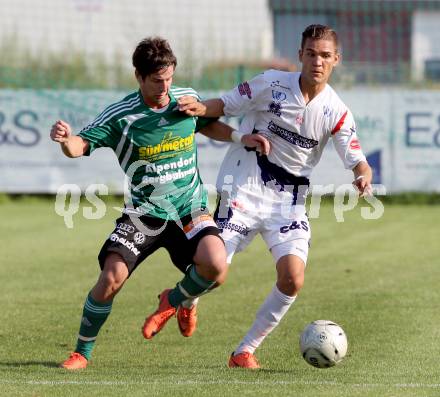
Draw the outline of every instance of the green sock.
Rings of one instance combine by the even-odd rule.
[[[189,298],[196,297],[209,290],[209,288],[216,282],[214,281],[207,280],[201,276],[197,273],[195,265],[191,265],[191,267],[184,277],[169,294],[168,297],[169,303],[176,308],[185,300]]]
[[[75,352],[82,354],[88,361],[90,359],[92,350],[94,346],[96,338],[100,329],[109,315],[112,307],[112,301],[107,303],[101,303],[94,300],[89,293],[84,305],[82,318]]]

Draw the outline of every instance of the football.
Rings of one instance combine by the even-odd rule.
[[[306,326],[300,337],[300,347],[301,353],[306,362],[315,367],[320,368],[326,368],[331,367],[341,362],[347,353],[348,343],[346,335],[343,329],[337,324],[328,320],[316,320]]]

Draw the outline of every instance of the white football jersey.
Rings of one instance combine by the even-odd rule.
[[[308,178],[320,159],[324,148],[331,136],[335,147],[347,170],[352,169],[361,161],[365,159],[356,134],[356,128],[353,115],[332,88],[328,84],[319,94],[306,104],[300,89],[299,83],[300,73],[285,72],[274,70],[268,70],[249,81],[240,84],[232,90],[221,97],[225,105],[224,112],[226,116],[237,116],[246,115],[239,130],[249,133],[254,129],[264,134],[271,143],[271,150],[267,158],[269,163],[285,170],[288,174]],[[228,175],[228,157],[227,153],[220,173]],[[231,145],[230,153],[239,149],[235,145]],[[259,168],[265,167],[264,161],[259,160]],[[257,163],[258,158],[254,153],[251,158]]]

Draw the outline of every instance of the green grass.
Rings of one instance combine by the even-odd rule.
[[[174,319],[152,341],[145,341],[139,332],[145,316],[156,308],[158,291],[175,284],[181,275],[170,263],[165,252],[158,252],[140,266],[115,300],[112,313],[102,330],[91,363],[85,371],[70,373],[55,367],[74,347],[83,301],[98,274],[96,256],[104,239],[111,230],[117,213],[108,202],[107,217],[100,220],[85,220],[80,214],[74,215],[74,229],[67,229],[53,210],[53,200],[3,200],[0,204],[1,263],[0,268],[0,396],[119,396],[123,395],[200,396],[367,396],[440,396],[439,323],[440,303],[438,285],[440,279],[438,225],[440,218],[440,206],[387,205],[382,219],[369,221],[361,219],[359,207],[345,215],[346,223],[336,223],[330,204],[323,207],[319,219],[312,220],[313,238],[304,288],[294,306],[257,352],[264,369],[259,371],[231,370],[226,367],[228,356],[252,323],[256,311],[274,283],[275,273],[271,257],[259,238],[246,251],[236,256],[226,285],[202,298],[199,308],[199,328],[192,338],[185,339],[180,336]],[[298,343],[300,332],[307,323],[316,319],[330,319],[342,325],[349,338],[349,354],[339,366],[323,370],[312,368],[300,357]]]

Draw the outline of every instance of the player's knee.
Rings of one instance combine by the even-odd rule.
[[[283,294],[291,296],[296,296],[299,292],[301,289],[303,285],[303,280],[299,280],[292,278],[289,277],[284,279],[279,279],[277,282],[277,286],[278,288]]]
[[[294,296],[298,294],[304,284],[305,265],[302,259],[296,256],[292,255],[286,255],[279,259],[277,263],[277,285],[280,291],[285,294],[290,296]]]
[[[204,260],[197,264],[199,273],[205,278],[209,280],[215,281],[218,285],[222,284],[226,278],[228,268],[226,262],[226,255],[209,255],[204,258]]]
[[[283,293],[290,296],[296,296],[302,288],[304,284],[304,273],[299,272],[295,273],[291,273],[287,272],[279,276],[277,282],[278,289]]]
[[[220,262],[216,265],[214,267],[215,278],[211,278],[216,281],[216,286],[218,286],[222,284],[226,281],[227,274],[228,272],[228,268],[225,261],[221,262],[220,264]],[[222,266],[225,264],[227,266]]]
[[[104,272],[102,279],[103,284],[107,287],[109,287],[113,289],[114,290],[118,289],[123,283],[125,281],[125,277],[123,276],[122,272]]]
[[[289,278],[288,281],[289,285],[292,289],[294,291],[294,295],[298,294],[298,293],[302,288],[304,284],[304,276],[302,273],[302,275],[294,277]]]
[[[228,268],[226,261],[226,253],[223,242],[216,236],[205,236],[200,242],[194,260],[197,266],[198,271],[200,275],[210,280],[216,281],[216,283],[221,284],[225,281]]]
[[[128,277],[128,270],[124,262],[120,256],[116,254],[111,254],[107,258],[97,284],[94,289],[94,296],[99,301],[105,301],[113,297],[118,292]]]

